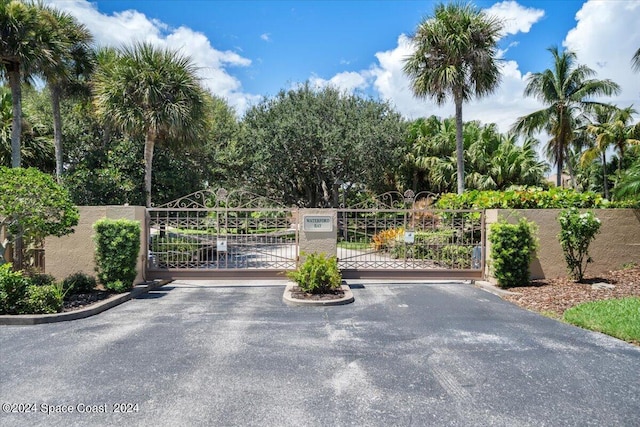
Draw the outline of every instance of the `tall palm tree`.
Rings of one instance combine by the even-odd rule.
[[[31,76],[37,64],[54,63],[57,59],[54,52],[62,41],[53,34],[48,26],[40,7],[34,3],[15,0],[0,0],[0,65],[0,72],[7,80],[11,89],[13,108],[13,116],[11,140],[12,154],[12,167],[20,167],[21,163],[22,104],[21,82]]]
[[[56,177],[60,183],[63,170],[62,131],[62,123],[60,109],[61,98],[65,92],[72,92],[78,85],[77,77],[81,75],[89,75],[93,68],[93,55],[90,47],[93,37],[87,28],[78,22],[72,15],[44,5],[40,5],[42,15],[54,37],[61,41],[56,45],[56,49],[53,53],[57,60],[36,64],[39,73],[43,75],[48,84],[51,98],[53,117],[54,140],[56,167]]]
[[[554,57],[554,68],[532,74],[529,78],[523,95],[536,97],[548,107],[518,118],[512,130],[520,134],[525,133],[529,135],[544,130],[551,136],[548,145],[548,153],[552,153],[551,160],[557,164],[557,185],[562,186],[561,178],[565,159],[568,154],[577,126],[576,119],[581,112],[589,110],[600,103],[591,100],[592,97],[616,94],[620,92],[620,87],[612,81],[607,79],[603,80],[594,79],[595,71],[584,65],[575,64],[576,58],[575,53],[569,51],[559,52],[557,47],[552,47],[548,49]]]
[[[120,128],[131,136],[138,135],[144,136],[144,154],[146,205],[151,207],[152,163],[155,143],[160,142],[192,142],[201,135],[205,125],[203,92],[196,74],[196,68],[190,59],[172,50],[157,48],[147,43],[140,43],[122,49],[115,54],[100,55],[106,63],[99,64],[94,81],[94,99],[97,112],[103,120]]]
[[[415,51],[405,60],[404,71],[411,79],[413,93],[420,98],[432,98],[440,105],[444,104],[449,96],[455,103],[456,133],[457,189],[459,194],[464,193],[464,161],[462,105],[474,97],[482,97],[492,92],[497,88],[501,77],[497,59],[497,43],[503,25],[498,19],[486,15],[480,10],[470,4],[454,3],[445,4],[441,3],[436,6],[433,16],[427,18],[420,23],[412,40]]]
[[[587,132],[595,136],[595,145],[594,150],[604,152],[610,147],[614,147],[618,152],[618,157],[617,178],[620,178],[622,170],[622,163],[626,149],[629,144],[640,144],[640,140],[634,138],[635,134],[635,126],[630,124],[636,111],[631,106],[623,109],[615,108],[609,108],[607,112],[603,112],[602,120],[587,127]],[[583,161],[588,162],[593,160],[593,153],[589,150],[583,154]]]

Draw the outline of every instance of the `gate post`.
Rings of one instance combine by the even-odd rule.
[[[299,209],[299,245],[300,263],[304,262],[305,254],[314,253],[323,253],[327,256],[337,256],[337,209],[323,208],[325,209]]]

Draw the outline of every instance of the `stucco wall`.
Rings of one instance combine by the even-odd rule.
[[[589,252],[594,262],[589,264],[586,271],[586,275],[598,275],[614,269],[619,269],[626,263],[640,263],[640,210],[628,209],[597,209],[593,211],[602,223],[599,233],[589,247]],[[487,229],[487,237],[488,269],[485,276],[493,281],[490,268],[490,258],[491,250],[488,238],[490,231],[490,224],[497,222],[500,216],[515,224],[521,216],[536,223],[538,228],[539,248],[531,265],[531,279],[552,278],[568,275],[563,253],[558,238],[560,228],[557,218],[561,210],[555,209],[541,209],[539,210],[488,210],[486,215]]]
[[[304,254],[313,253],[324,253],[329,256],[335,256],[337,253],[337,236],[336,232],[337,226],[337,211],[334,209],[299,209],[299,245],[300,261],[304,263]],[[318,216],[331,218],[332,227],[332,231],[305,231],[304,226],[305,222],[304,220],[305,216]]]
[[[97,221],[104,218],[115,219],[126,219],[139,221],[141,225],[141,246],[138,261],[136,283],[144,281],[144,271],[146,264],[147,239],[145,233],[145,208],[137,206],[79,206],[79,224],[74,228],[74,233],[61,237],[48,237],[45,242],[45,272],[52,275],[60,280],[76,272],[83,272],[95,276],[95,262],[94,258],[95,250],[93,224]]]

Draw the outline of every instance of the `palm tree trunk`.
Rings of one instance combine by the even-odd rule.
[[[152,175],[152,167],[154,148],[155,143],[156,139],[156,133],[152,130],[148,130],[146,136],[145,141],[144,152],[145,174],[145,183],[146,203],[146,207],[151,207],[151,197]]]
[[[61,136],[62,127],[60,109],[60,87],[56,84],[52,84],[50,87],[52,107],[53,117],[55,157],[56,161],[56,178],[59,184],[61,183],[63,170],[62,135]]]
[[[457,166],[457,190],[458,194],[464,194],[464,153],[463,132],[462,109],[462,98],[456,94],[455,99],[455,108],[456,130],[456,144]]]
[[[12,163],[12,167],[17,168],[21,166],[21,140],[20,142],[22,127],[21,91],[19,63],[12,62],[6,65],[9,83],[11,90],[13,111],[11,139]]]
[[[604,195],[605,199],[609,200],[609,193],[608,182],[606,172],[606,153],[603,149],[602,154],[602,165],[603,183]]]

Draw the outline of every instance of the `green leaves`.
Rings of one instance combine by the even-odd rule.
[[[96,249],[96,265],[99,280],[109,289],[119,292],[124,292],[131,289],[137,274],[137,260],[140,248],[140,225],[138,221],[124,220],[101,219],[94,224]]]
[[[35,241],[51,235],[60,236],[73,232],[72,227],[78,224],[79,214],[67,191],[55,182],[52,177],[33,168],[12,168],[0,167],[0,219],[4,225],[8,226],[11,234],[24,237],[27,241]]]
[[[593,262],[588,253],[588,248],[591,242],[599,232],[601,224],[600,220],[595,216],[593,212],[580,212],[575,207],[561,212],[558,218],[561,230],[558,236],[565,258],[570,276],[573,280],[582,281],[588,263]]]
[[[534,223],[521,218],[517,224],[511,224],[503,220],[491,225],[490,229],[489,240],[491,244],[491,255],[493,274],[501,287],[526,286],[530,280],[530,264],[534,253],[537,247],[536,228]]]
[[[338,288],[341,284],[341,275],[338,266],[336,256],[327,257],[324,253],[312,253],[305,256],[306,260],[296,271],[288,273],[288,277],[295,281],[302,290],[309,293],[316,294],[326,293]]]

